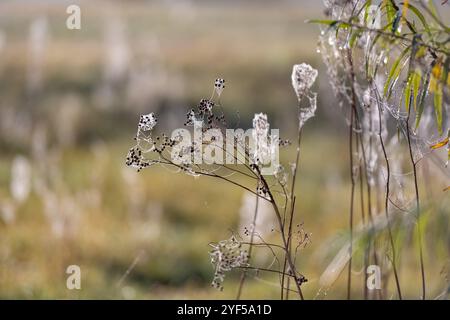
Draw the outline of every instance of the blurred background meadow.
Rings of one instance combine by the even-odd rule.
[[[311,233],[311,242],[298,256],[299,269],[310,281],[304,285],[305,297],[314,298],[319,290],[318,279],[347,238],[350,189],[346,122],[342,111],[335,103],[323,63],[316,47],[319,28],[303,21],[324,16],[321,1],[292,0],[238,1],[175,0],[171,1],[97,1],[6,0],[0,2],[0,298],[64,298],[151,299],[192,298],[207,299],[234,298],[240,275],[237,271],[227,276],[223,292],[210,287],[214,271],[209,259],[209,244],[242,232],[253,212],[247,194],[226,183],[204,177],[194,178],[153,167],[138,173],[125,165],[125,157],[132,144],[139,115],[155,111],[159,118],[158,126],[168,131],[182,126],[187,111],[212,92],[214,78],[225,78],[227,85],[220,99],[229,117],[238,116],[242,127],[250,127],[254,112],[267,112],[272,128],[279,128],[283,138],[295,138],[297,101],[289,79],[293,64],[306,62],[320,70],[315,88],[318,93],[318,115],[305,126],[298,179],[297,223],[302,223],[306,232]],[[426,223],[425,258],[430,298],[436,296],[448,287],[450,238],[449,228],[450,206],[449,194],[442,191],[448,181],[448,168],[439,168],[434,161],[422,161],[418,168],[429,178],[422,188]],[[403,248],[414,248],[402,254],[399,271],[406,298],[419,297],[419,273],[413,236],[404,240]],[[243,292],[244,298],[280,298],[277,277],[259,273],[249,278]],[[78,3],[82,12],[81,30],[68,30],[66,7]],[[81,267],[81,290],[68,290],[66,269],[70,264]],[[345,298],[346,281],[343,272],[325,298]],[[355,261],[353,291],[361,294],[364,284],[364,270]],[[293,146],[282,151],[282,159],[289,162],[295,151]],[[270,262],[270,255],[261,251],[254,259]],[[263,225],[274,224],[269,215]],[[383,205],[375,203],[376,210]]]

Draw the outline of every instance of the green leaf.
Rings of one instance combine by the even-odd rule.
[[[413,99],[412,103],[415,111],[417,110],[417,100],[419,88],[420,87],[421,77],[420,73],[418,70],[411,72],[408,78],[405,88],[404,97],[405,95],[405,107],[408,112],[411,105],[411,95]]]
[[[335,24],[339,22],[335,20],[313,19],[309,19],[311,20],[305,20],[305,23],[310,23],[321,24],[328,25],[330,26]]]
[[[372,2],[372,0],[366,0],[359,10],[353,14],[351,18],[350,17],[350,22],[358,22],[362,24],[366,22],[366,17],[367,11],[370,6]],[[364,17],[364,21],[360,21],[360,16],[363,11],[365,12]]]
[[[370,78],[374,78],[374,75],[376,74],[371,75],[369,74],[370,64],[369,57],[370,59],[371,53],[372,51],[378,41],[383,38],[381,33],[378,33],[374,38],[374,39],[370,45],[369,50],[367,50],[366,57],[365,67],[366,71],[366,75]],[[389,29],[390,25],[388,24],[389,25],[385,25],[382,29],[382,31]]]
[[[364,8],[364,24],[367,25],[368,13],[369,13],[368,9],[369,9],[372,3],[372,1],[370,0],[368,0],[365,4],[363,8]]]
[[[398,33],[398,30],[399,26],[402,16],[402,15],[401,11],[397,11],[394,19],[392,24],[392,28],[391,29],[392,33]]]
[[[387,20],[390,25],[394,25],[394,18],[395,20],[397,10],[395,9],[390,1],[391,0],[384,0],[386,12]]]
[[[417,99],[419,94],[419,90],[421,81],[421,74],[419,70],[413,71],[412,78],[413,99],[413,106],[415,111],[417,111]]]
[[[437,22],[439,23],[440,21],[439,16],[437,10],[437,9],[434,4],[433,1],[427,1],[428,5],[428,12],[433,19]],[[446,32],[450,32],[450,28],[449,27],[445,27],[444,29]]]
[[[442,135],[442,125],[443,117],[442,119],[443,95],[443,88],[442,83],[438,82],[437,85],[436,90],[434,94],[434,105],[439,134]]]
[[[394,82],[398,77],[401,71],[401,67],[399,69],[400,63],[405,56],[411,49],[411,47],[407,47],[400,55],[395,61],[391,69],[387,79],[385,83],[384,90],[384,95],[385,97],[389,97],[392,89],[391,85],[391,81]]]
[[[356,41],[359,37],[361,34],[363,30],[361,29],[351,30],[351,36],[349,41],[348,41],[350,49],[351,48],[353,48]]]
[[[405,107],[406,110],[409,111],[411,100],[411,96],[412,94],[411,89],[412,81],[414,73],[411,73],[408,77],[407,83],[406,83],[404,91]]]
[[[425,30],[428,34],[431,34],[430,28],[423,15],[418,8],[408,3],[407,5],[409,10],[414,13],[421,22]],[[404,3],[401,3],[401,5],[404,5]]]
[[[424,109],[426,97],[428,92],[428,89],[430,81],[430,72],[427,72],[423,86],[420,99],[419,101],[418,108],[416,114],[416,120],[415,125],[416,129],[418,128]]]

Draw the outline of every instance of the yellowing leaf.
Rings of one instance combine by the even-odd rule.
[[[449,142],[449,138],[445,138],[445,139],[435,144],[430,147],[432,149],[436,149],[446,146]]]
[[[437,82],[436,78],[432,75],[430,78],[429,87],[429,91],[430,93],[434,93],[436,91],[437,87]]]
[[[442,64],[443,63],[440,62],[436,63],[432,70],[432,73],[435,78],[439,79],[441,77],[442,71]]]

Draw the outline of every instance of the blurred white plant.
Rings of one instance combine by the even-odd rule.
[[[104,76],[107,81],[111,81],[113,82],[122,79],[126,74],[128,72],[130,59],[130,52],[128,44],[126,40],[126,34],[125,25],[122,20],[115,16],[111,16],[106,21],[104,28],[105,51],[106,56],[104,68]]]
[[[253,232],[257,235],[263,238],[271,233],[276,223],[275,216],[276,218],[272,205],[267,201],[258,201],[258,209],[256,213],[256,219],[255,223],[253,223],[255,215],[256,204],[255,195],[249,192],[245,192],[243,198],[241,207],[239,211],[240,213],[240,217],[239,230],[246,230],[245,235],[250,237],[251,233]]]
[[[44,212],[50,224],[51,230],[54,236],[58,238],[75,236],[78,229],[81,209],[80,209],[77,201],[72,195],[59,195],[49,190],[42,190],[42,198],[44,202]]]
[[[48,21],[46,17],[39,17],[32,21],[30,26],[28,43],[29,49],[28,53],[27,70],[27,82],[28,90],[32,93],[41,88],[42,86],[45,53],[49,36],[48,33]]]
[[[14,158],[12,163],[11,174],[11,179],[10,188],[11,194],[14,200],[19,203],[23,203],[27,199],[30,192],[31,186],[31,181],[32,171],[31,166],[27,158],[19,155]]]
[[[6,225],[11,224],[15,221],[16,215],[16,208],[14,204],[8,201],[4,201],[1,205],[0,210],[0,216]]]
[[[73,145],[76,141],[77,135],[80,131],[80,126],[82,121],[83,103],[81,100],[79,95],[75,94],[68,94],[61,97],[60,107],[57,113],[53,118],[55,129],[56,127],[58,142],[63,146],[69,146]],[[67,121],[68,118],[71,121]]]

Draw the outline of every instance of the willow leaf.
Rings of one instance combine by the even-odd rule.
[[[437,149],[441,148],[445,146],[449,143],[449,139],[448,137],[443,140],[438,142],[438,143],[431,145],[430,148],[434,150]]]
[[[390,25],[394,25],[394,20],[396,16],[396,9],[395,9],[390,1],[391,0],[384,0],[386,12],[387,20]]]
[[[402,13],[399,11],[398,10],[393,21],[392,26],[392,30],[391,28],[392,33],[397,33],[400,23],[402,17]]]
[[[404,93],[405,109],[409,112],[410,105],[411,101],[411,94],[412,96],[411,88],[413,80],[414,74],[415,73],[411,73],[408,77],[407,82],[405,86]]]
[[[312,20],[307,20],[304,22],[309,23],[322,24],[326,25],[330,25],[330,26],[337,23],[339,22],[335,20],[315,19],[310,19]]]
[[[417,111],[417,99],[419,94],[419,90],[421,81],[421,76],[420,71],[417,70],[413,72],[412,77],[413,77],[412,80],[413,98],[413,106],[415,111]]]
[[[401,70],[399,67],[401,61],[409,51],[412,48],[408,47],[400,54],[400,55],[395,61],[391,69],[385,84],[384,89],[384,96],[386,97],[390,96],[391,87],[390,85],[392,80],[396,79],[399,75]]]
[[[413,5],[409,3],[405,5],[407,5],[409,10],[414,13],[421,22],[425,30],[428,34],[431,34],[431,31],[429,26],[425,18],[418,8]],[[404,5],[406,3],[401,3],[401,5]]]
[[[438,83],[434,95],[434,105],[436,117],[436,119],[438,127],[438,131],[441,136],[442,134],[442,125],[443,117],[442,119],[443,96],[443,92],[442,94],[443,88],[442,83]]]
[[[369,15],[369,11],[368,11],[371,6],[372,2],[371,0],[368,0],[365,4],[363,8],[364,8],[364,24],[367,25],[367,20]]]
[[[356,41],[359,37],[361,34],[363,30],[361,29],[355,29],[357,30],[352,30],[350,40],[348,41],[349,45],[349,48],[353,48]]]
[[[418,128],[424,109],[426,97],[428,92],[428,89],[430,81],[430,72],[428,72],[425,77],[425,79],[422,88],[421,96],[419,101],[418,108],[416,114],[416,120],[415,125],[416,129]]]

